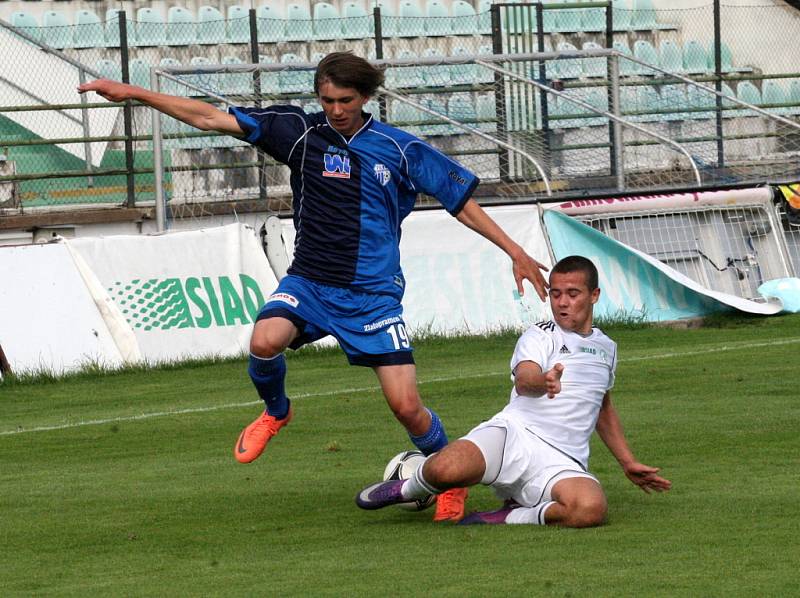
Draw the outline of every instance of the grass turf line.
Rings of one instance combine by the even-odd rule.
[[[610,496],[609,526],[591,530],[563,530],[513,526],[465,528],[432,525],[429,512],[413,514],[392,509],[363,513],[352,504],[356,490],[379,476],[387,459],[410,444],[400,426],[392,419],[369,371],[347,367],[341,354],[296,354],[290,358],[288,387],[299,394],[331,393],[335,396],[308,396],[296,402],[297,416],[259,461],[246,467],[234,463],[231,452],[238,430],[255,415],[256,407],[178,415],[0,438],[4,541],[0,545],[0,585],[7,594],[96,595],[230,594],[319,595],[510,595],[743,595],[790,594],[799,582],[794,561],[800,535],[795,510],[796,481],[791,464],[799,418],[792,344],[777,344],[800,336],[800,318],[794,315],[720,329],[609,331],[620,344],[621,359],[614,396],[633,447],[642,461],[660,466],[676,486],[671,494],[648,497],[630,485],[599,441],[594,443],[591,464]],[[47,417],[95,420],[111,414],[249,400],[253,395],[243,362],[0,389],[0,430]],[[452,378],[423,386],[423,397],[440,415],[454,438],[504,406],[509,390],[507,368],[515,337],[508,335],[489,339],[429,340],[418,347],[419,378]],[[469,501],[471,508],[492,508],[497,503],[485,488],[476,488]],[[692,356],[679,353],[739,344],[743,348]],[[636,357],[674,352],[675,356],[652,361]],[[499,375],[458,379],[484,369]],[[375,387],[358,393],[336,389]]]

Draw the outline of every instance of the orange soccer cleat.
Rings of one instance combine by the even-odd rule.
[[[464,517],[465,509],[465,504],[468,494],[468,488],[452,488],[437,496],[436,508],[433,520],[436,522],[447,521],[458,522]]]
[[[277,419],[271,416],[266,412],[249,425],[241,432],[234,450],[234,457],[241,463],[249,463],[253,461],[261,455],[270,439],[277,434],[279,430],[291,421],[293,414],[291,407],[284,419]]]

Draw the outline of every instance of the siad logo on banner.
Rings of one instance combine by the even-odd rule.
[[[228,276],[155,279],[135,279],[128,282],[117,281],[107,290],[133,328],[146,331],[179,328],[202,328],[244,325],[252,323],[263,303],[263,295],[258,284],[251,276],[241,273],[235,281]]]

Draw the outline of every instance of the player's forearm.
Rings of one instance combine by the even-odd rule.
[[[627,464],[635,462],[635,457],[632,452],[625,437],[623,427],[616,411],[610,402],[604,404],[597,421],[596,430],[601,439],[615,458],[620,464],[624,468]]]
[[[529,373],[522,375],[516,375],[514,382],[517,393],[524,396],[539,397],[547,392],[547,381],[544,373],[537,374]]]
[[[502,250],[514,260],[525,251],[503,231],[500,227],[483,209],[475,200],[470,198],[456,217],[463,224],[473,230],[494,244]]]
[[[165,114],[201,130],[215,130],[219,116],[221,111],[212,105],[196,99],[178,97],[154,92],[141,88],[133,88],[132,93],[132,98]]]

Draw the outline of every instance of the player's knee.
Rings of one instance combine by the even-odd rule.
[[[602,525],[605,521],[607,513],[607,503],[604,497],[600,496],[593,496],[591,497],[582,497],[577,500],[570,506],[568,511],[569,515],[565,523],[571,527],[590,527]]]
[[[281,346],[267,330],[259,330],[258,328],[254,330],[250,340],[250,352],[259,357],[267,359],[275,357],[283,351],[285,347]]]

